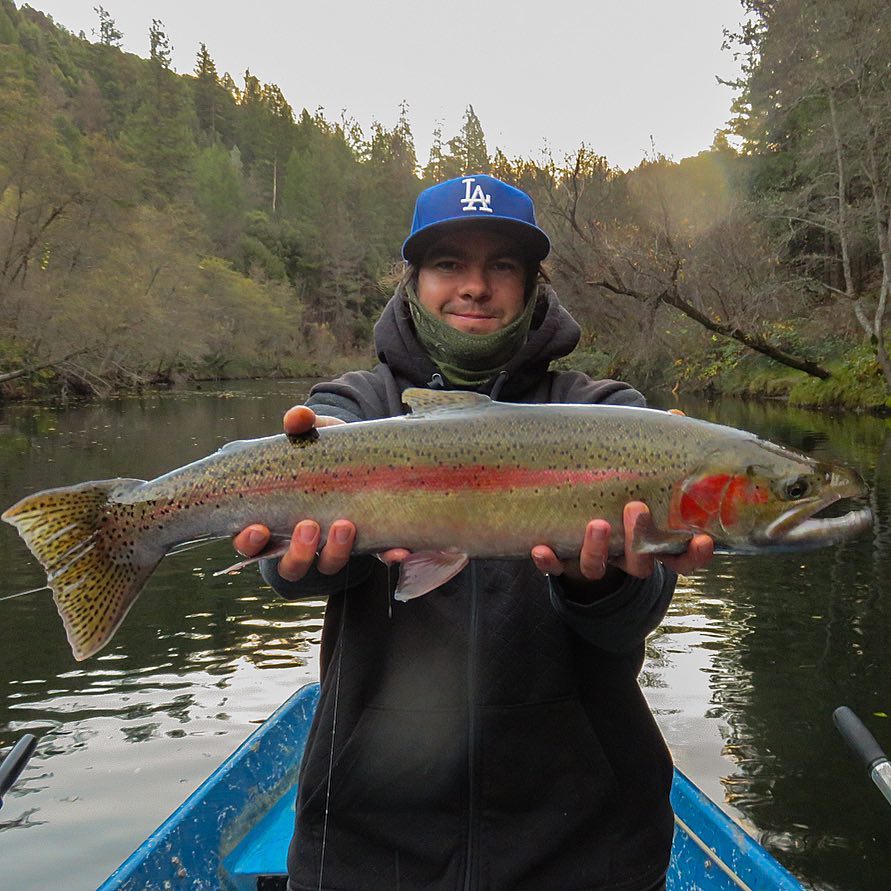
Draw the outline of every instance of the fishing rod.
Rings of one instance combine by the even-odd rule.
[[[31,734],[25,734],[20,738],[0,764],[0,808],[3,803],[3,798],[15,782],[28,762],[37,744],[37,738]]]
[[[855,713],[848,706],[840,706],[833,713],[833,722],[840,733],[857,758],[866,766],[868,775],[891,804],[891,762],[875,738]]]

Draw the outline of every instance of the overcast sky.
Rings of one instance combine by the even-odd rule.
[[[731,90],[717,83],[715,77],[732,78],[738,71],[730,53],[721,49],[724,28],[735,30],[743,14],[739,0],[503,0],[428,2],[424,0],[248,0],[235,3],[224,0],[102,0],[124,37],[124,49],[147,57],[151,18],[160,18],[173,45],[173,67],[181,73],[193,70],[199,42],[205,42],[221,74],[227,70],[240,85],[246,67],[262,81],[279,84],[295,111],[323,107],[328,118],[338,120],[343,109],[366,129],[374,119],[391,128],[405,99],[421,163],[426,162],[437,120],[447,139],[459,130],[466,105],[472,104],[483,125],[490,151],[500,146],[508,155],[538,158],[546,145],[558,159],[584,143],[622,169],[635,166],[652,147],[677,160],[707,148],[730,116]],[[56,22],[95,41],[99,0],[33,0],[31,5],[51,15]]]

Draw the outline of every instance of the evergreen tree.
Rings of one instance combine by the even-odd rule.
[[[264,206],[275,214],[279,208],[283,172],[293,144],[294,134],[293,112],[279,87],[273,84],[262,84],[248,69],[245,73],[244,86],[239,100],[240,120],[237,142],[253,181],[254,187]]]
[[[441,122],[437,122],[433,132],[433,140],[426,167],[424,169],[424,178],[429,181],[436,182],[449,178],[446,174],[446,158],[443,147]]]
[[[486,142],[481,123],[472,106],[468,104],[460,134],[448,142],[451,163],[450,167],[459,171],[453,175],[457,175],[473,173],[488,173],[490,169],[490,162]]]
[[[199,128],[210,134],[211,142],[215,142],[217,137],[217,126],[218,104],[223,90],[220,83],[215,64],[205,44],[201,42],[198,53],[195,70],[195,105]]]
[[[370,191],[374,198],[370,211],[373,215],[366,238],[376,249],[381,262],[385,260],[394,245],[399,243],[411,214],[411,208],[419,190],[417,174],[417,158],[409,120],[407,103],[403,101],[400,105],[399,117],[393,130],[389,131],[377,123],[373,126],[367,169]]]
[[[0,7],[0,44],[10,45],[18,43],[18,35],[15,23],[15,17],[17,12],[10,2],[8,10],[5,1]]]
[[[825,0],[792,0],[769,4],[744,0],[752,18],[735,41],[747,51],[736,126],[756,158],[756,187],[775,221],[776,245],[800,288],[802,281],[827,300],[843,302],[869,341],[884,376],[887,392],[891,395],[891,355],[887,343],[887,305],[891,296],[891,25],[891,10],[885,0],[862,0],[843,4]]]
[[[239,94],[239,124],[237,141],[246,167],[251,170],[258,159],[264,160],[269,157],[269,147],[266,141],[268,134],[264,125],[264,113],[263,92],[261,82],[247,69],[244,75],[244,85]]]
[[[172,48],[168,37],[163,29],[163,23],[157,19],[153,19],[149,31],[150,53],[150,59],[166,71],[170,68]]]
[[[240,156],[237,151],[231,151],[217,143],[198,152],[195,163],[195,195],[197,203],[205,215],[207,229],[217,246],[225,256],[232,254],[242,229],[245,206],[245,198]]]
[[[284,169],[293,144],[293,132],[294,118],[292,109],[278,86],[274,84],[265,84],[262,91],[262,99],[266,112],[265,123],[269,130],[268,145],[270,156],[267,160],[271,181],[271,198],[270,203],[272,214],[278,213],[279,205],[279,196],[284,175]]]
[[[136,111],[127,122],[124,137],[148,175],[146,186],[149,194],[157,193],[167,199],[175,198],[188,186],[196,149],[194,137],[195,123],[195,112],[181,80],[169,68],[171,48],[159,20],[153,20],[149,33],[151,51],[150,70],[142,85],[142,100]]]
[[[121,31],[117,29],[116,24],[107,11],[101,5],[93,8],[99,18],[99,30],[98,34],[101,45],[110,46],[120,48],[122,45],[123,35]]]

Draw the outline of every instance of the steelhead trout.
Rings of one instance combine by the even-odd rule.
[[[866,508],[825,519],[814,515],[841,499],[866,494],[855,473],[825,465],[736,429],[651,409],[584,405],[518,405],[494,402],[481,394],[410,389],[403,394],[411,415],[321,428],[294,440],[284,435],[228,444],[212,455],[152,480],[114,479],[49,490],[24,498],[1,516],[15,526],[45,571],[76,659],[85,659],[108,643],[162,557],[180,543],[230,536],[253,522],[268,525],[283,550],[297,520],[318,520],[324,537],[334,519],[350,519],[357,526],[356,552],[373,553],[400,546],[414,552],[402,565],[396,595],[404,600],[429,592],[459,572],[471,557],[526,557],[534,545],[549,544],[561,558],[579,554],[587,521],[603,517],[612,524],[611,554],[623,553],[622,509],[629,500],[643,500],[650,508],[654,524],[639,548],[650,553],[681,553],[695,532],[710,534],[719,550],[750,553],[801,549],[838,543],[867,528],[872,517]]]

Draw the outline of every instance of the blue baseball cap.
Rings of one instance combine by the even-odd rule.
[[[537,226],[532,199],[523,191],[486,174],[474,174],[445,181],[422,191],[417,199],[410,234],[403,244],[402,255],[407,262],[418,264],[431,243],[449,227],[469,221],[486,225],[507,233],[521,244],[525,255],[532,261],[541,261],[550,251],[549,237]]]

